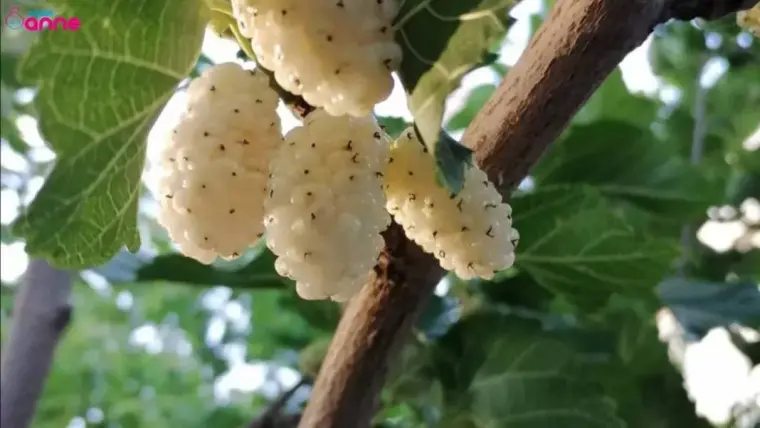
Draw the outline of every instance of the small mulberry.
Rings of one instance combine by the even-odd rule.
[[[268,86],[268,79],[260,73],[246,70],[234,63],[223,63],[210,68],[190,84],[187,91],[188,105],[180,122],[165,143],[156,166],[159,177],[157,185],[160,204],[158,221],[168,232],[172,240],[178,244],[182,253],[204,263],[211,263],[219,256],[226,259],[234,259],[263,234],[263,218],[269,160],[281,143],[280,119],[276,112],[278,97]]]
[[[274,72],[277,83],[290,92],[302,96],[310,104],[324,108],[331,116],[349,115],[360,117],[370,114],[374,105],[388,97],[393,89],[392,71],[401,63],[402,50],[394,40],[392,22],[398,10],[397,0],[278,0],[232,0],[233,8],[241,33],[252,40],[252,48],[260,65]]]
[[[755,36],[760,38],[760,2],[750,9],[737,12],[737,24],[741,27]]]
[[[295,280],[298,294],[305,299],[332,299],[340,302],[349,299],[372,277],[375,264],[384,244],[381,232],[390,224],[390,217],[384,208],[385,200],[382,188],[382,178],[388,157],[389,143],[372,118],[332,117],[322,110],[316,110],[306,117],[304,126],[293,129],[285,137],[286,143],[270,164],[269,197],[267,201],[265,222],[268,246],[278,257],[275,264],[278,273]]]
[[[391,147],[390,162],[384,181],[387,200],[387,209],[404,229],[408,237],[437,258],[444,269],[455,272],[462,279],[478,278],[491,279],[495,272],[510,267],[515,259],[515,248],[519,239],[518,231],[512,228],[511,207],[505,202],[482,170],[474,166],[467,170],[464,185],[458,194],[452,197],[444,188],[437,184],[435,162],[410,127]]]
[[[748,31],[756,37],[760,37],[760,2],[750,9],[746,10],[742,10],[736,13],[736,23],[741,27]]]

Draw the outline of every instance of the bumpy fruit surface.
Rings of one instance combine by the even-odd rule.
[[[211,263],[219,256],[225,259],[234,259],[263,234],[263,222],[269,160],[282,142],[279,116],[275,113],[279,97],[268,87],[268,79],[260,72],[245,70],[235,63],[224,63],[210,68],[190,84],[187,91],[188,103],[185,113],[163,147],[157,166],[159,178],[158,186],[160,206],[158,221],[168,232],[172,240],[178,244],[182,253],[204,263]]]
[[[752,8],[748,10],[742,11],[737,12],[737,22],[739,26],[740,26],[755,36],[760,38],[760,2]]]
[[[293,129],[286,136],[286,143],[273,160],[270,167],[269,195],[265,222],[268,246],[278,257],[275,266],[279,274],[296,281],[298,294],[305,299],[332,299],[340,302],[349,299],[370,279],[384,242],[380,233],[390,224],[390,217],[384,208],[385,200],[382,188],[382,177],[387,162],[389,143],[372,118],[332,117],[320,109],[307,116],[304,126]]]
[[[444,269],[455,272],[461,279],[482,278],[492,278],[495,272],[510,267],[515,259],[514,251],[519,239],[518,231],[512,228],[511,207],[502,201],[501,197],[482,170],[473,166],[467,170],[463,187],[456,196],[450,197],[447,191],[436,182],[435,162],[410,127],[392,146],[388,168],[385,175],[387,209],[404,229],[408,237],[437,258]]]
[[[277,83],[290,92],[301,96],[312,105],[323,107],[331,115],[349,115],[361,117],[369,114],[375,104],[389,97],[393,87],[391,72],[401,61],[401,49],[394,41],[392,22],[398,10],[397,0],[233,0],[232,5],[241,33],[252,40],[252,48],[260,65],[274,72]]]

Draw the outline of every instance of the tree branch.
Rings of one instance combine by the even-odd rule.
[[[68,273],[52,267],[43,260],[32,260],[15,296],[10,337],[3,354],[0,381],[0,426],[11,428],[24,428],[30,426],[51,365],[56,347],[70,321],[71,311],[68,301],[71,289],[71,280]]]
[[[444,273],[435,260],[406,238],[402,228],[394,223],[384,234],[386,245],[376,268],[377,276],[375,283],[364,287],[359,294],[348,303],[324,360],[309,402],[299,425],[300,428],[342,427],[368,427],[376,405],[376,400],[388,370],[389,357],[395,353],[411,330],[412,324]]]
[[[574,115],[626,55],[644,41],[656,23],[662,1],[636,0],[619,1],[609,0],[590,0],[576,1],[564,0],[557,3],[516,64],[510,71],[501,85],[484,106],[465,132],[463,142],[475,151],[475,160],[488,174],[490,179],[505,193],[522,181],[548,147],[562,132]]]
[[[696,76],[696,94],[693,108],[694,122],[690,155],[690,160],[693,165],[699,165],[703,156],[704,148],[707,131],[707,95],[710,89],[702,84],[702,77],[708,60],[704,60]],[[695,249],[694,247],[697,229],[695,224],[687,223],[682,227],[681,234],[681,242],[682,252],[678,267],[679,275],[686,276],[691,254]]]
[[[625,56],[644,41],[655,25],[671,17],[689,17],[695,14],[715,19],[750,2],[736,0],[559,0],[517,63],[468,128],[463,139],[464,144],[476,150],[475,159],[505,194],[520,182],[567,125],[578,110]],[[309,403],[299,424],[299,428],[367,428],[391,360],[409,333],[413,323],[444,273],[435,261],[406,239],[401,228],[394,224],[385,234],[386,248],[377,267],[378,280],[362,289],[349,303],[340,322],[319,374]]]
[[[284,425],[279,423],[282,418],[292,422],[294,416],[296,421],[300,420],[300,415],[288,415],[283,418],[282,412],[288,402],[301,387],[310,383],[310,378],[302,377],[295,385],[282,393],[277,399],[272,402],[264,412],[247,425],[247,428],[276,428]],[[287,426],[296,426],[296,422]]]

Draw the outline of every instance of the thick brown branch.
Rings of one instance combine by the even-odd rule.
[[[543,153],[564,129],[576,112],[626,55],[645,40],[660,14],[659,1],[639,0],[594,0],[558,1],[518,62],[467,129],[462,141],[474,150],[476,161],[502,190],[507,192],[521,181]]]
[[[402,229],[395,223],[384,233],[386,248],[376,269],[378,277],[374,284],[368,285],[348,304],[321,368],[311,399],[298,427],[347,427],[369,426],[371,416],[377,406],[375,401],[388,369],[389,358],[407,335],[419,311],[444,273],[433,259],[407,240]]]
[[[466,131],[463,143],[476,150],[475,158],[505,194],[525,177],[549,146],[561,133],[578,110],[625,56],[644,41],[655,25],[671,17],[690,17],[689,12],[714,19],[742,6],[747,1],[735,0],[559,0],[521,58]],[[443,274],[435,261],[406,239],[395,223],[385,235],[387,247],[378,267],[379,279],[365,287],[348,305],[318,376],[311,399],[299,424],[299,428],[368,428],[390,362],[409,333],[415,319]]]

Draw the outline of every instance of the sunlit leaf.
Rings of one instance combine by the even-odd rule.
[[[38,41],[21,61],[18,72],[24,83],[40,87],[35,103],[40,112],[40,130],[58,156],[55,168],[29,208],[16,224],[16,231],[26,239],[26,249],[31,255],[48,258],[55,265],[67,267],[84,267],[105,262],[124,246],[131,250],[139,248],[139,237],[136,230],[137,203],[144,160],[147,134],[155,118],[178,84],[192,70],[199,53],[204,27],[201,0],[182,1],[118,0],[107,2],[96,0],[56,0],[51,4],[59,15],[77,17],[82,25],[77,31],[42,32]]]

